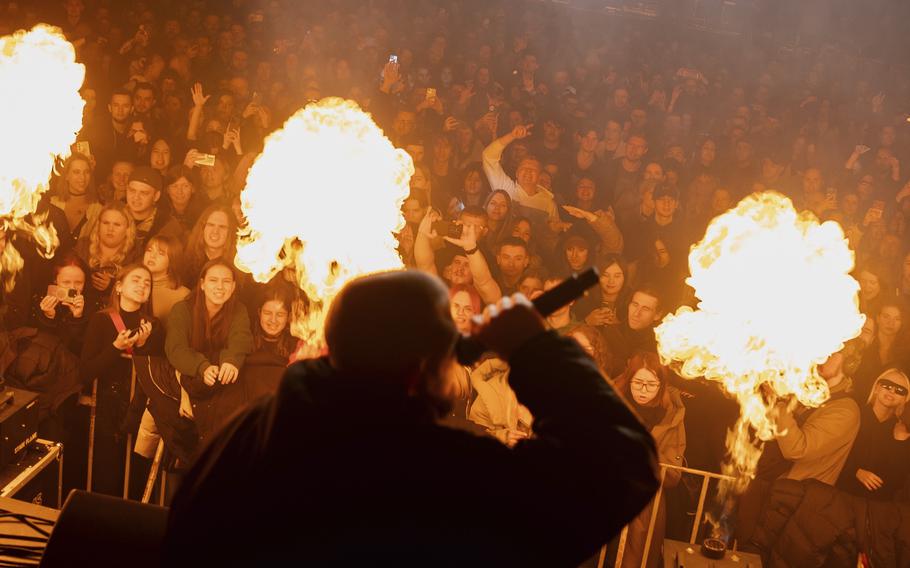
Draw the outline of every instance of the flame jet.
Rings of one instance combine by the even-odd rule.
[[[323,321],[332,300],[344,284],[359,276],[403,267],[394,234],[405,226],[401,206],[409,193],[409,181],[414,172],[412,159],[404,150],[396,149],[374,122],[355,102],[337,98],[327,98],[302,108],[266,140],[263,151],[253,164],[241,196],[242,208],[247,224],[240,232],[235,264],[261,282],[268,281],[282,270],[293,270],[293,279],[309,300],[306,309],[295,309],[291,326],[292,334],[317,351],[324,346]]]
[[[51,258],[59,242],[55,228],[42,217],[28,219],[35,212],[42,195],[48,190],[50,177],[58,159],[66,159],[81,127],[85,103],[79,92],[85,77],[85,67],[75,61],[75,48],[64,37],[60,29],[42,24],[29,31],[21,30],[0,39],[0,119],[7,133],[0,149],[0,231],[21,230],[33,239],[40,253],[47,258]],[[17,273],[23,266],[22,256],[8,242],[0,254],[0,273]],[[14,277],[6,281],[9,287],[14,286]]]
[[[775,410],[776,402],[784,397],[810,407],[819,406],[831,396],[826,383],[818,373],[817,366],[859,334],[865,319],[858,309],[858,283],[850,275],[855,259],[840,226],[833,222],[821,223],[809,211],[798,215],[788,197],[769,191],[744,198],[736,207],[712,220],[703,239],[689,251],[690,276],[688,280],[699,300],[696,311],[686,306],[666,318],[656,329],[660,357],[686,379],[701,377],[718,382],[740,405],[740,417],[726,441],[728,456],[722,472],[737,479],[721,485],[721,502],[729,495],[743,492],[753,477],[764,444],[778,433]]]

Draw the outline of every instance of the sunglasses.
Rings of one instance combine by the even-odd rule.
[[[884,389],[891,391],[900,396],[906,396],[908,393],[908,389],[891,381],[886,379],[883,379],[878,382],[878,386]]]

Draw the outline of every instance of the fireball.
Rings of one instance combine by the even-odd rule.
[[[84,65],[76,63],[74,47],[63,36],[59,29],[45,25],[38,25],[30,31],[21,30],[11,35],[0,38],[0,84],[5,85],[0,95],[0,121],[8,132],[0,152],[0,230],[14,229],[23,231],[30,235],[44,256],[50,257],[59,242],[54,228],[45,224],[45,218],[37,218],[31,223],[26,220],[36,209],[42,194],[47,191],[50,177],[57,159],[69,157],[71,147],[81,129],[84,102],[79,93],[85,74]],[[21,268],[21,257],[8,243],[0,258],[0,272],[15,273]]]
[[[315,349],[323,347],[323,321],[331,301],[345,283],[358,276],[402,267],[394,234],[405,226],[400,207],[409,193],[409,180],[414,171],[412,160],[405,151],[395,148],[369,116],[352,101],[327,97],[300,110],[266,140],[263,151],[250,170],[246,186],[241,195],[242,209],[248,225],[241,230],[235,264],[261,282],[268,281],[285,268],[293,271],[293,278],[309,300],[305,313],[295,313],[291,327],[293,334]]]
[[[774,410],[776,401],[785,397],[811,407],[820,406],[830,394],[816,367],[860,332],[865,319],[858,310],[858,283],[850,275],[855,258],[839,225],[833,222],[820,223],[810,212],[797,214],[788,198],[771,191],[746,197],[733,209],[712,220],[702,241],[695,245],[688,256],[691,275],[687,282],[693,287],[699,300],[696,311],[686,306],[666,318],[656,330],[660,357],[686,378],[704,377],[718,383],[740,403],[740,419],[727,438],[728,459],[723,472],[738,480],[722,490],[743,491],[753,477],[763,443],[778,434]]]

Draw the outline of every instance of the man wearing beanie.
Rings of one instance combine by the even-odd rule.
[[[175,219],[165,210],[158,206],[163,187],[163,181],[159,172],[147,166],[141,166],[134,169],[130,176],[126,194],[127,210],[137,228],[137,236],[134,248],[134,256],[141,258],[145,251],[145,245],[151,237],[161,235],[174,237],[179,239],[183,237],[183,229],[179,222]]]

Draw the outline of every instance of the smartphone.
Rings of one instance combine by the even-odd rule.
[[[87,157],[91,157],[91,151],[89,142],[85,141],[77,141],[75,145],[76,152],[83,155]]]
[[[72,304],[78,295],[75,289],[60,287],[52,284],[48,286],[47,295],[55,297],[62,303],[67,304]]]
[[[463,226],[452,221],[437,221],[432,224],[432,228],[439,237],[461,238],[463,230]]]
[[[215,162],[216,156],[211,154],[199,154],[194,162],[196,165],[207,166],[214,166]]]
[[[395,54],[391,54],[389,57],[389,62],[397,64],[398,62],[398,56]]]
[[[434,88],[427,88],[426,91],[426,100],[429,101],[436,99],[437,93],[436,89]]]
[[[129,330],[128,337],[129,338],[131,338],[140,333],[141,329],[141,327],[137,327]]]

